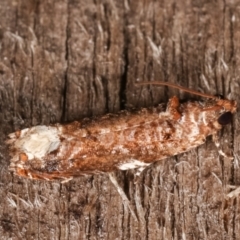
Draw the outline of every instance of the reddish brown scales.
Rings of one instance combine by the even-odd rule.
[[[126,170],[127,169],[138,168],[142,169],[148,165],[158,160],[184,152],[202,144],[208,135],[216,134],[218,130],[222,127],[218,121],[220,116],[227,112],[234,113],[236,110],[236,101],[224,100],[214,98],[203,102],[187,102],[180,105],[177,97],[172,97],[167,106],[163,104],[158,106],[157,108],[143,109],[137,112],[132,112],[124,111],[117,114],[110,114],[100,117],[92,119],[86,119],[81,122],[75,122],[65,125],[38,126],[26,129],[9,135],[10,139],[6,142],[10,145],[11,162],[10,169],[20,176],[36,179],[45,179],[49,180],[58,179],[65,179],[87,173],[108,172],[118,169]]]

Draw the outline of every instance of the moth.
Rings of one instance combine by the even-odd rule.
[[[116,114],[109,114],[80,121],[76,121],[69,124],[57,124],[36,126],[17,131],[13,133],[9,134],[9,138],[6,142],[9,146],[11,161],[9,169],[19,176],[32,179],[53,180],[57,179],[64,180],[73,178],[81,175],[102,172],[111,172],[118,169],[125,170],[137,168],[139,173],[145,168],[152,163],[190,150],[204,143],[208,135],[215,135],[225,125],[231,123],[233,114],[236,110],[238,104],[233,100],[223,99],[210,95],[198,92],[166,82],[141,82],[136,85],[148,85],[146,84],[165,85],[208,98],[203,101],[188,101],[181,104],[176,96],[172,97],[167,104],[161,104],[156,107],[148,108],[143,108],[137,111],[122,111]]]

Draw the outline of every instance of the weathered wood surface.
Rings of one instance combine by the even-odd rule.
[[[118,172],[117,177],[138,217],[136,222],[106,174],[77,178],[65,184],[58,182],[44,182],[21,179],[8,172],[9,157],[4,141],[7,134],[17,129],[36,125],[70,121],[105,113],[136,107],[152,106],[165,101],[174,94],[182,98],[191,98],[188,94],[171,89],[151,87],[138,88],[133,84],[137,80],[161,80],[173,82],[212,94],[222,94],[239,102],[240,67],[240,1],[189,1],[181,0],[159,1],[149,0],[127,1],[107,0],[101,1],[61,0],[57,1],[13,0],[2,0],[0,4],[0,113],[1,127],[0,224],[0,239],[160,239],[240,239],[240,205],[239,196],[227,199],[230,185],[240,186],[239,151],[240,134],[239,125],[239,112],[235,116],[232,125],[225,128],[221,133],[221,145],[226,153],[234,153],[234,161],[220,157],[210,137],[204,145],[190,152],[154,164],[144,172],[138,184],[134,185],[131,173]]]

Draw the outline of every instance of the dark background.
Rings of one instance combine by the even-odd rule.
[[[14,176],[8,171],[9,159],[8,151],[4,143],[7,134],[16,130],[36,125],[70,121],[125,109],[153,106],[161,102],[167,102],[169,98],[175,94],[182,99],[191,99],[191,95],[172,89],[150,86],[139,88],[133,85],[136,80],[142,81],[159,80],[171,82],[210,94],[220,94],[239,102],[240,64],[240,1],[168,0],[107,0],[103,1],[63,0],[0,0],[0,138],[1,142],[0,155],[0,239],[154,239],[240,239],[240,208],[239,195],[228,199],[227,194],[240,184],[239,153],[239,113],[235,114],[233,124],[228,126],[220,133],[221,145],[225,153],[234,153],[234,161],[220,157],[210,137],[202,146],[187,153],[176,156],[154,164],[144,172],[138,184],[134,185],[131,172],[116,172],[117,180],[125,192],[138,218],[136,221],[106,174],[92,175],[78,178],[64,184],[57,182],[32,181]]]

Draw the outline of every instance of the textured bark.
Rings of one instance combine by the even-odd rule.
[[[155,163],[145,170],[137,184],[133,183],[133,172],[116,172],[117,179],[129,200],[129,204],[136,214],[137,219],[120,196],[106,174],[92,175],[77,178],[65,184],[58,182],[31,181],[14,176],[8,171],[9,157],[4,141],[7,134],[15,130],[40,124],[67,122],[118,110],[151,106],[166,101],[175,94],[181,98],[190,99],[190,95],[173,89],[150,87],[139,88],[134,85],[136,80],[161,80],[175,83],[212,94],[220,94],[239,101],[240,69],[240,61],[238,56],[240,52],[240,15],[239,11],[240,1],[153,1],[122,1],[113,0],[97,1],[67,0],[49,1],[22,0],[16,1],[2,0],[0,6],[0,110],[1,131],[0,220],[0,239],[206,239],[240,239],[240,202],[238,196],[227,198],[231,185],[236,186],[240,185],[239,150],[240,135],[239,120],[239,113],[235,114],[233,124],[225,128],[220,135],[220,142],[224,152],[229,154],[234,153],[234,161],[221,157],[211,139],[207,139],[207,143],[187,153]]]

